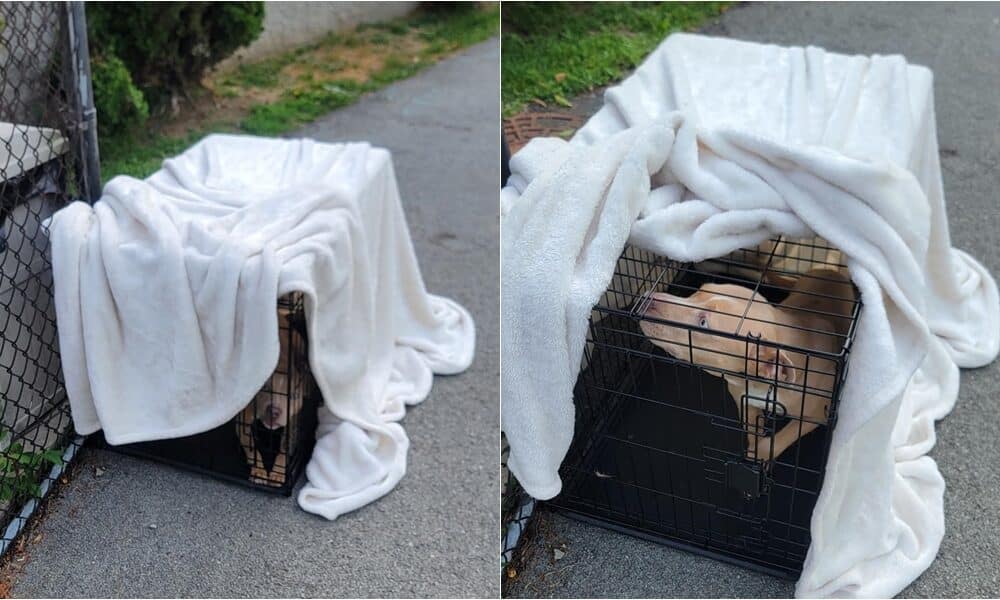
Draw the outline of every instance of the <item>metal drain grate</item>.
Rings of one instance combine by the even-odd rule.
[[[533,138],[538,137],[569,137],[585,122],[585,118],[581,116],[563,112],[525,112],[503,121],[503,130],[511,153],[515,153]]]

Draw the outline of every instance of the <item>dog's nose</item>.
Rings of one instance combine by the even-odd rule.
[[[270,419],[274,420],[278,419],[281,415],[281,409],[277,406],[272,404],[268,406],[266,411],[267,415]]]

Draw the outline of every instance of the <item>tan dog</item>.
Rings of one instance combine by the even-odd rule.
[[[779,305],[773,305],[746,287],[730,284],[706,284],[688,298],[662,293],[652,293],[643,316],[690,325],[697,329],[688,329],[648,320],[641,321],[640,326],[653,343],[674,357],[701,367],[725,378],[730,392],[740,408],[741,417],[748,426],[748,457],[769,461],[779,456],[800,438],[826,422],[828,406],[834,383],[835,363],[828,359],[810,356],[790,349],[778,349],[760,342],[771,342],[785,346],[836,354],[842,349],[854,306],[854,289],[846,275],[833,269],[815,269],[796,280],[786,300]],[[758,418],[767,404],[768,392],[775,383],[776,399],[792,420],[772,436],[762,436]],[[745,339],[716,335],[696,328],[741,336]],[[741,400],[745,395],[747,399],[745,412]]]
[[[255,483],[276,487],[282,486],[286,482],[288,462],[287,455],[291,441],[297,439],[298,433],[296,429],[298,419],[294,418],[302,408],[304,396],[304,377],[292,377],[293,372],[303,373],[301,362],[305,356],[291,356],[289,345],[290,337],[300,335],[289,326],[279,331],[280,353],[278,364],[267,385],[261,390],[240,414],[236,421],[237,430],[250,470],[250,480]],[[289,311],[284,308],[278,308],[279,319],[289,324]]]

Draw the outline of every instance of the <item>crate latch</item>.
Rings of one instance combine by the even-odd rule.
[[[747,500],[754,500],[760,497],[763,491],[763,473],[759,463],[746,461],[728,461],[725,466],[726,480],[727,487],[737,491]]]

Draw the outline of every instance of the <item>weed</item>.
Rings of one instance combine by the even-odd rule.
[[[20,442],[15,442],[0,454],[0,502],[9,502],[17,498],[40,496],[39,476],[44,469],[49,466],[62,464],[62,450],[54,448],[43,451],[26,451]],[[9,432],[3,431],[0,435],[0,441],[4,440],[9,436]]]

